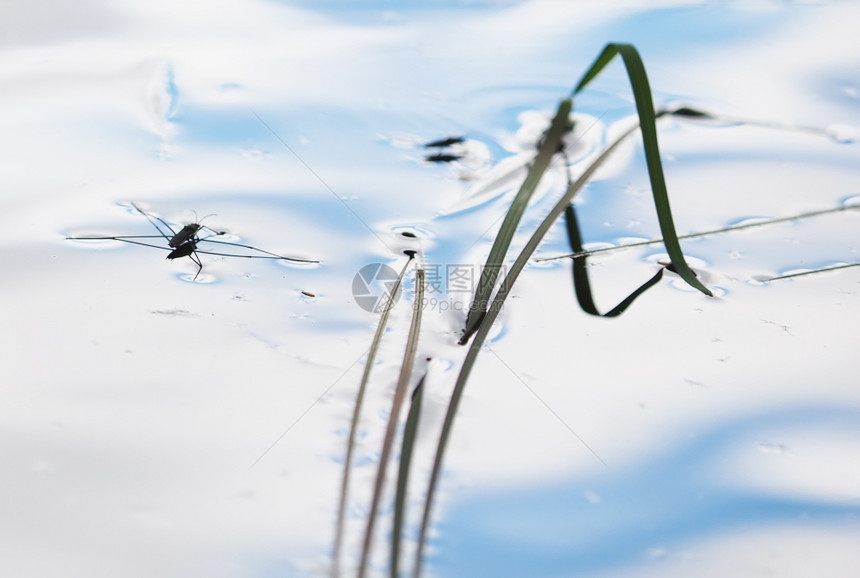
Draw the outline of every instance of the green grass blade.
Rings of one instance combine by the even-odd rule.
[[[568,189],[562,197],[536,229],[517,258],[491,301],[478,304],[484,314],[467,324],[462,343],[474,332],[475,336],[465,358],[453,390],[441,431],[431,472],[416,552],[415,576],[420,576],[430,517],[444,455],[462,395],[478,354],[515,281],[542,239],[570,203],[577,192],[582,188],[622,141],[640,127],[634,126],[626,131],[601,153],[598,157]],[[573,92],[572,96],[584,88],[617,54],[621,54],[630,78],[639,115],[649,172],[660,224],[667,250],[675,269],[684,280],[707,295],[712,295],[698,280],[686,264],[674,229],[656,137],[656,119],[646,74],[638,53],[633,46],[624,44],[609,44],[586,73]],[[506,252],[514,232],[506,230],[507,243],[494,243],[493,249],[503,245]],[[501,264],[498,250],[492,260],[488,258],[488,263]],[[541,153],[555,154],[558,148],[542,148]],[[492,293],[492,286],[484,289],[483,298],[487,299]],[[517,216],[514,225],[520,220]]]
[[[618,44],[611,43],[606,45],[601,53],[582,77],[579,82],[571,93],[570,97],[572,98],[587,86],[612,60],[618,52],[617,48]]]
[[[577,95],[617,54],[621,56],[629,77],[639,118],[648,171],[659,223],[668,255],[677,273],[690,285],[708,296],[713,295],[696,277],[686,262],[676,234],[665,182],[657,139],[656,118],[650,87],[645,69],[638,51],[632,45],[612,43],[607,45],[577,85],[571,96]]]
[[[623,133],[610,145],[599,156],[569,188],[541,223],[530,238],[523,250],[514,262],[496,294],[476,332],[465,358],[453,390],[445,416],[431,471],[416,551],[415,568],[415,577],[420,576],[422,565],[423,551],[426,541],[431,513],[445,452],[452,430],[454,421],[464,389],[481,348],[515,281],[542,239],[570,203],[575,195],[586,183],[622,142],[639,127],[634,126]]]
[[[413,259],[414,255],[410,255],[408,260],[401,271],[392,289],[384,306],[368,355],[354,406],[347,446],[336,524],[333,560],[332,575],[336,577],[340,575],[340,558],[343,540],[348,492],[352,461],[361,409],[371,370],[390,314],[407,268]]]
[[[594,315],[600,315],[592,296],[585,259],[573,260],[573,277],[575,294],[581,309],[587,313]],[[575,210],[572,203],[565,208],[564,213],[568,239],[572,251],[577,252],[583,252],[582,242]]]
[[[587,267],[586,259],[573,259],[572,270],[575,294],[581,309],[590,315],[606,317],[615,317],[621,314],[642,294],[661,280],[664,268],[660,269],[653,277],[639,287],[608,312],[603,314],[599,312],[593,298]],[[570,244],[573,250],[578,252],[582,252],[582,244],[574,205],[570,203],[565,209],[564,215]]]
[[[526,177],[504,219],[492,246],[479,280],[476,292],[468,313],[464,332],[463,343],[473,334],[485,313],[509,247],[521,218],[532,195],[552,158],[559,149],[562,137],[570,130],[569,117],[572,105],[571,99],[562,101],[541,145],[540,149],[528,172]]]
[[[424,383],[426,378],[426,373],[419,382],[413,392],[411,404],[407,416],[402,441],[399,468],[396,489],[390,565],[390,578],[397,578],[399,574],[400,549],[405,516],[407,488],[414,446],[417,435],[423,396]]]
[[[420,332],[424,295],[424,281],[425,273],[423,267],[417,267],[416,272],[416,292],[413,304],[413,313],[399,376],[392,402],[392,406],[380,455],[361,556],[359,567],[358,577],[363,578],[367,570],[372,543],[377,512],[383,491],[388,463],[397,429],[398,420],[401,408],[406,395],[415,359]]]

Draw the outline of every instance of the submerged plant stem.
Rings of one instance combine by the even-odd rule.
[[[425,373],[413,391],[411,404],[407,416],[402,441],[400,461],[396,488],[392,534],[392,541],[390,565],[390,578],[397,578],[399,573],[400,548],[405,515],[407,489],[413,449],[417,436],[423,397],[423,390],[427,374]]]
[[[368,566],[376,517],[384,486],[386,471],[398,423],[399,414],[408,389],[408,385],[414,363],[420,331],[421,323],[422,304],[424,297],[424,268],[419,266],[416,270],[416,291],[413,307],[413,314],[398,380],[393,398],[387,426],[379,461],[365,534],[358,574],[359,578],[364,578]]]
[[[389,316],[407,268],[414,258],[414,254],[410,254],[393,287],[387,297],[368,355],[357,395],[352,418],[348,440],[337,516],[332,571],[332,576],[336,578],[340,576],[340,558],[343,540],[350,474],[356,436],[362,404],[370,374]]]

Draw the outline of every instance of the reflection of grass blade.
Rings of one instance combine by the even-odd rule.
[[[425,273],[423,267],[417,267],[416,272],[416,290],[411,324],[398,380],[392,402],[392,406],[380,455],[372,499],[365,534],[358,574],[359,578],[363,578],[368,565],[377,511],[384,485],[387,467],[397,427],[399,414],[405,397],[415,358],[420,331],[421,321],[422,304],[424,297],[424,277]]]
[[[860,266],[860,262],[859,262],[837,265],[793,273],[762,279],[761,281],[766,282],[803,276],[831,271],[859,266]]]
[[[463,342],[475,331],[487,309],[488,304],[506,254],[520,220],[531,197],[552,158],[559,149],[562,137],[569,129],[569,118],[572,102],[568,99],[562,101],[541,145],[539,152],[531,166],[526,177],[504,219],[481,273],[476,292],[467,317],[464,333]]]
[[[422,403],[424,382],[426,378],[426,373],[418,383],[412,394],[412,401],[407,416],[403,434],[395,498],[390,565],[390,578],[397,578],[399,569],[400,547],[405,514],[407,488],[414,444],[417,434]]]
[[[834,208],[797,214],[792,216],[750,222],[702,232],[678,236],[678,240],[683,240],[703,237],[723,233],[774,224],[789,222],[812,217],[840,212],[847,210],[860,208],[860,204],[850,204]],[[566,258],[579,259],[593,255],[625,249],[663,243],[663,238],[589,250],[581,250],[568,254],[549,258],[537,259],[537,261],[548,261]]]
[[[414,256],[414,253],[405,264],[388,296],[369,350],[358,392],[353,412],[347,446],[336,525],[332,576],[339,576],[340,554],[342,547],[351,465],[362,403],[369,377],[390,312],[406,271]]]
[[[607,45],[573,91],[572,96],[580,92],[616,55],[620,54],[627,70],[634,96],[640,123],[648,171],[660,226],[667,252],[677,273],[691,286],[710,296],[711,292],[700,283],[685,261],[674,227],[657,140],[656,117],[649,84],[643,63],[636,49],[632,45],[611,43]]]
[[[605,149],[600,155],[569,188],[537,228],[509,270],[496,295],[492,300],[469,348],[452,392],[440,435],[431,472],[419,534],[415,560],[416,576],[420,575],[424,547],[426,540],[432,506],[445,452],[461,397],[478,354],[515,281],[542,239],[569,204],[577,192],[584,186],[597,170],[623,141],[639,127],[634,126],[619,136],[617,140]]]

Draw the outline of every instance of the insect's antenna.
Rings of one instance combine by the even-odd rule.
[[[176,233],[168,223],[159,217],[154,215],[151,215],[144,211],[132,201],[131,206],[147,219],[158,231],[164,238],[169,240],[171,237],[175,237]],[[166,227],[170,231],[171,235],[169,236],[160,228],[156,220]]]
[[[217,214],[209,214],[204,216],[203,218],[197,219],[196,210],[195,213],[196,224],[201,228],[206,229],[216,235],[222,235],[226,234],[226,231],[218,231],[211,228],[202,224],[205,219],[213,216],[217,216]]]

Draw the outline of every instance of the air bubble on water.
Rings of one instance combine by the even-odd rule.
[[[653,548],[648,551],[649,558],[657,559],[663,559],[667,557],[669,553],[665,548],[661,548]]]
[[[539,255],[537,259],[533,259],[529,261],[529,268],[538,269],[548,269],[546,270],[554,269],[567,264],[569,260],[565,259],[546,259]]]
[[[744,217],[730,222],[729,225],[731,227],[738,227],[764,223],[771,221],[772,219],[771,217],[759,216],[752,216],[750,217]]]
[[[602,500],[601,496],[594,490],[587,490],[584,492],[584,496],[587,501],[592,504],[601,504]]]
[[[396,225],[390,227],[390,231],[394,234],[406,238],[430,239],[435,237],[432,231],[424,227],[412,225]]]
[[[772,443],[766,442],[757,442],[756,446],[759,451],[763,453],[777,454],[780,455],[791,455],[792,453],[789,447],[783,444]]]
[[[770,284],[771,276],[767,275],[753,275],[746,283],[753,286],[767,286]]]
[[[644,259],[646,262],[650,263],[669,262],[669,258],[668,254],[664,252],[655,253],[645,256]]]
[[[285,259],[273,259],[277,264],[291,269],[315,269],[321,267],[321,263],[317,262],[313,262],[293,261]],[[308,257],[294,257],[296,258],[309,259]]]
[[[700,258],[685,254],[684,258],[688,266],[700,275],[700,271],[710,266],[710,263]],[[656,253],[644,257],[644,260],[649,263],[662,264],[672,262],[668,254],[664,252]]]
[[[814,269],[808,268],[793,268],[795,269],[790,269],[780,272],[778,276],[782,276],[797,275],[801,274],[808,273]]]
[[[671,280],[670,285],[671,287],[680,291],[691,293],[697,293],[701,291],[697,288],[692,286],[679,277]],[[702,271],[696,270],[698,280],[702,282],[711,292],[713,297],[717,298],[725,296],[727,292],[724,288],[720,287],[712,286],[708,283],[707,279],[703,279]]]
[[[70,235],[67,241],[72,241],[81,246],[93,249],[99,249],[118,248],[122,246],[127,246],[128,244],[115,239],[81,239],[73,238],[74,236]]]
[[[191,273],[187,273],[177,274],[176,276],[179,280],[190,283],[201,284],[213,284],[219,281],[216,276],[207,274],[203,272],[200,272],[195,279],[195,275]]]
[[[217,235],[213,234],[203,237],[200,241],[219,241],[215,244],[226,243],[241,243],[243,239],[239,236],[228,232],[224,232]]]
[[[610,242],[591,242],[583,244],[583,250],[588,252],[608,249],[616,247],[616,245]]]
[[[626,236],[620,237],[617,240],[619,246],[630,245],[644,243],[650,241],[650,239],[646,237],[638,236]]]
[[[830,124],[825,130],[825,131],[829,138],[840,144],[849,144],[855,142],[860,135],[860,131],[856,126],[841,124]]]
[[[841,207],[851,207],[860,206],[860,195],[854,195],[847,197],[841,201]]]

